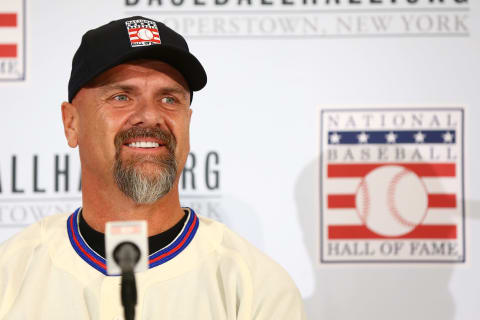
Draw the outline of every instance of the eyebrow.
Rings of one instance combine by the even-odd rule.
[[[100,87],[102,93],[106,93],[109,91],[115,90],[119,90],[127,92],[131,92],[140,91],[139,87],[125,84],[113,83],[111,84],[107,84]],[[185,89],[185,88],[178,86],[171,86],[167,87],[164,87],[159,90],[159,93],[164,94],[178,94],[185,98],[186,99],[188,99],[187,93],[190,92]]]
[[[107,84],[99,86],[99,87],[102,92],[105,92],[113,90],[117,90],[126,91],[128,92],[135,91],[136,88],[134,86],[118,84]]]
[[[163,94],[164,93],[167,93],[178,94],[182,96],[186,99],[187,99],[187,93],[190,92],[182,87],[173,86],[175,87],[166,87],[161,90]]]

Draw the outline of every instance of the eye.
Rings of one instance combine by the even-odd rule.
[[[129,99],[127,95],[123,94],[120,94],[115,96],[112,98],[116,101],[128,101]]]
[[[162,101],[162,103],[170,104],[174,104],[176,102],[175,98],[169,96],[167,97],[163,97],[161,101]]]

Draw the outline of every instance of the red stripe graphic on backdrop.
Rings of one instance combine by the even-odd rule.
[[[0,13],[0,27],[16,27],[17,25],[17,14],[13,13]]]
[[[455,208],[457,207],[456,200],[456,195],[454,194],[429,194],[428,197],[428,203],[429,208]]]
[[[374,164],[329,164],[327,168],[327,174],[328,178],[344,178],[363,177],[377,167],[388,165],[402,166],[414,172],[421,177],[455,177],[455,163],[437,163],[433,164],[429,163],[376,163]]]
[[[13,58],[17,57],[17,45],[15,44],[0,44],[0,58]]]
[[[356,195],[354,194],[343,194],[341,195],[328,195],[327,204],[329,209],[337,209],[350,208],[354,208],[356,207],[355,200]]]
[[[344,239],[411,239],[457,239],[457,225],[419,225],[412,231],[406,235],[395,237],[386,237],[375,233],[371,231],[364,225],[343,225],[341,226],[337,225],[328,227],[328,238],[337,240]]]
[[[333,194],[328,196],[327,201],[327,205],[329,209],[351,209],[356,207],[355,200],[356,194]],[[456,208],[456,194],[428,194],[428,208]]]

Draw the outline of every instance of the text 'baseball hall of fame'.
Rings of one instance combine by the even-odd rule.
[[[321,111],[321,128],[320,199],[321,207],[320,230],[321,236],[320,257],[321,263],[376,262],[397,262],[428,263],[465,262],[464,161],[463,120],[464,110],[460,108],[374,108],[370,109],[334,109]]]

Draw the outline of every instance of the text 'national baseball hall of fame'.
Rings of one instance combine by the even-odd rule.
[[[439,263],[465,261],[465,229],[463,159],[464,154],[463,127],[463,108],[402,108],[373,109],[345,109],[323,110],[321,114],[321,162],[320,166],[321,202],[321,262],[424,262]]]

